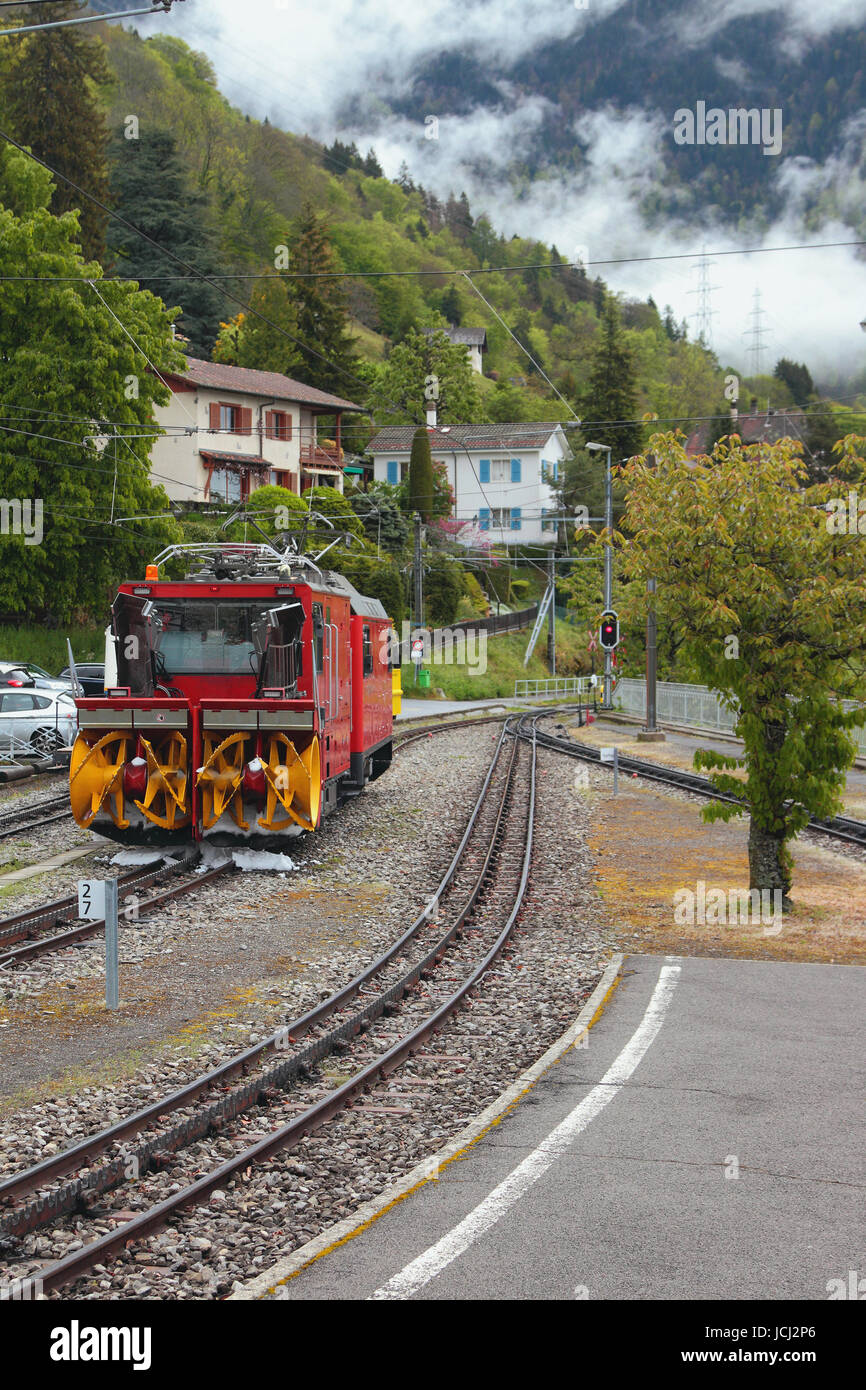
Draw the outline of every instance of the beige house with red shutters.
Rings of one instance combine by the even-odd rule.
[[[223,503],[243,500],[263,484],[275,483],[298,493],[310,486],[329,485],[343,491],[344,469],[352,465],[342,445],[342,415],[360,412],[361,406],[279,374],[213,363],[189,357],[186,372],[163,377],[173,395],[168,405],[154,407],[155,416],[166,433],[155,441],[151,453],[152,481],[163,486],[172,500]],[[331,445],[321,446],[318,441],[318,421],[321,416],[332,416]]]

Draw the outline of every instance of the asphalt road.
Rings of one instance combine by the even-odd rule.
[[[863,1234],[866,970],[858,967],[739,960],[627,957],[622,981],[582,1049],[575,1049],[549,1070],[511,1113],[464,1156],[351,1240],[320,1258],[279,1290],[278,1297],[294,1300],[393,1298],[530,1300],[613,1299],[828,1299],[828,1281],[866,1274]]]

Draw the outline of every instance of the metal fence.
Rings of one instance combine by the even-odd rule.
[[[589,677],[552,677],[548,678],[515,680],[514,698],[553,697],[564,695],[577,695],[588,699],[594,691],[598,692],[598,687],[593,687]]]
[[[657,682],[657,719],[661,722],[686,724],[703,729],[732,732],[736,722],[736,713],[721,703],[719,696],[704,686],[683,683]],[[617,682],[613,696],[614,707],[629,713],[646,717],[646,682],[639,679],[623,678]],[[866,756],[866,727],[861,726],[851,731],[860,752]],[[843,708],[847,710],[855,708],[855,702],[843,701]]]

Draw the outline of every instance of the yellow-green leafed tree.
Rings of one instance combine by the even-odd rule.
[[[866,720],[866,708],[845,713],[841,699],[866,700],[866,590],[866,534],[839,526],[837,496],[848,498],[852,469],[862,471],[862,441],[851,435],[837,446],[838,476],[818,487],[808,487],[799,443],[790,440],[744,447],[737,435],[717,444],[711,457],[688,461],[680,434],[658,434],[645,452],[618,470],[628,489],[623,533],[614,535],[623,575],[631,579],[657,578],[661,619],[683,637],[685,650],[700,678],[738,712],[736,732],[745,744],[742,759],[700,750],[695,756],[695,767],[707,768],[718,791],[745,796],[742,805],[713,802],[702,813],[710,821],[749,812],[750,888],[790,891],[793,865],[787,844],[811,819],[837,813],[846,772],[856,753],[850,729]],[[643,583],[633,585],[637,613],[645,603]],[[745,783],[729,774],[736,767],[746,768]]]

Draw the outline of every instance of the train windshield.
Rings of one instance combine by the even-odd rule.
[[[268,609],[265,601],[194,598],[156,598],[151,602],[126,594],[119,594],[113,607],[119,683],[130,688],[132,694],[152,694],[159,689],[172,688],[186,676],[247,676],[252,678],[257,692],[264,684],[294,691],[301,673],[301,632],[304,608],[297,599]]]
[[[160,679],[187,674],[257,674],[258,662],[253,636],[253,626],[259,617],[261,605],[229,601],[176,600],[157,602],[158,624],[161,628],[155,659],[157,673]]]

